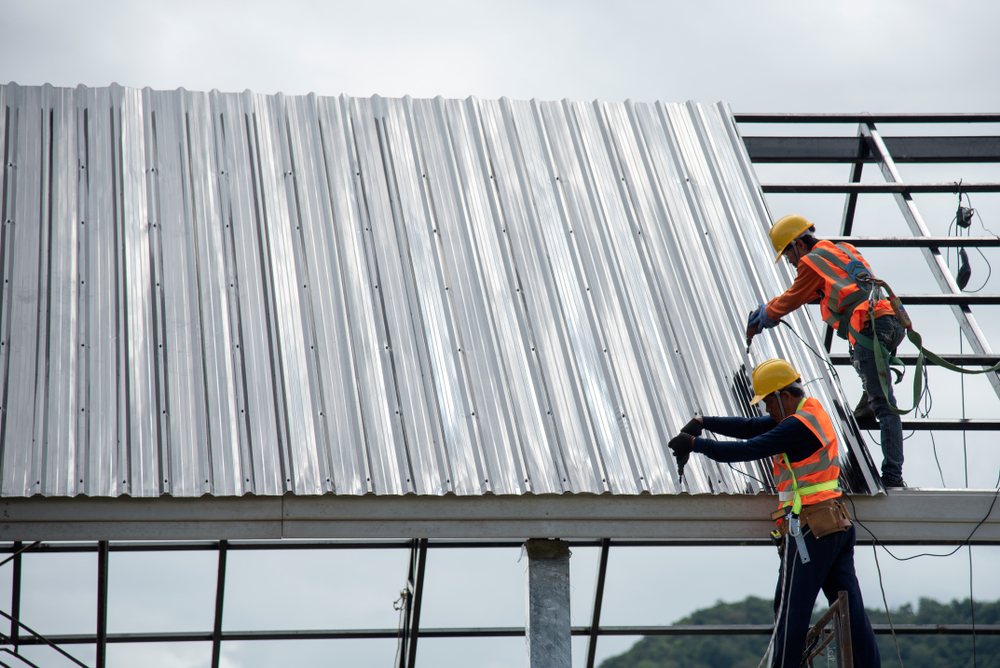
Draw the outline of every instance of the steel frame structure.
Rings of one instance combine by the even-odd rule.
[[[98,556],[97,628],[95,634],[71,634],[43,636],[30,630],[11,615],[9,634],[0,633],[0,643],[15,648],[30,645],[49,645],[67,656],[61,645],[96,645],[97,666],[105,665],[107,645],[113,643],[212,642],[212,668],[219,668],[222,641],[368,639],[397,639],[401,646],[399,667],[416,666],[418,638],[469,638],[524,637],[525,629],[518,627],[420,628],[420,617],[428,550],[518,548],[524,541],[459,541],[412,539],[376,541],[234,541],[122,542],[102,541],[71,543],[35,543],[25,546],[18,542],[0,546],[0,553],[12,552],[12,611],[20,607],[21,556],[28,551],[49,553],[96,552]],[[409,550],[403,620],[399,629],[256,630],[252,631],[222,631],[227,554],[233,550],[363,550]],[[108,556],[112,552],[168,552],[208,550],[219,553],[213,630],[202,632],[107,633]],[[572,627],[572,635],[589,637],[586,666],[594,666],[598,638],[603,636],[769,635],[773,625],[602,626],[600,622],[609,554],[612,547],[675,547],[770,546],[770,539],[738,540],[615,540],[605,539],[568,541],[571,547],[594,547],[600,549],[591,624]],[[1000,635],[1000,625],[936,624],[897,625],[893,627],[897,634]],[[883,541],[892,545],[954,545],[961,541]],[[891,632],[888,624],[875,624],[875,634],[887,634]],[[976,545],[1000,545],[1000,540],[977,540]],[[871,544],[871,539],[859,539],[859,544]],[[87,666],[76,659],[77,665]]]
[[[11,562],[12,593],[9,634],[0,634],[0,651],[15,655],[20,646],[46,644],[65,654],[60,645],[95,644],[97,667],[105,666],[107,643],[212,642],[212,668],[219,666],[223,641],[397,638],[401,646],[399,666],[414,667],[419,638],[523,637],[523,627],[466,628],[421,628],[420,619],[428,550],[521,547],[523,540],[457,540],[417,538],[394,540],[225,540],[162,542],[101,541],[57,543],[14,541],[0,546],[0,553],[11,553],[0,565]],[[959,192],[955,183],[904,184],[895,165],[899,163],[1000,162],[1000,136],[939,136],[883,137],[875,124],[890,123],[1000,123],[1000,114],[735,114],[736,121],[743,124],[794,124],[845,123],[858,124],[857,137],[743,137],[751,160],[757,163],[843,163],[853,165],[848,184],[764,184],[764,193],[846,193],[839,237],[861,247],[919,247],[943,294],[937,295],[900,295],[906,304],[947,304],[972,346],[974,354],[944,356],[952,363],[990,366],[998,360],[971,311],[972,306],[1000,304],[1000,295],[970,295],[960,292],[941,256],[940,249],[955,246],[999,247],[1000,238],[944,238],[931,236],[911,196],[915,193]],[[401,627],[397,629],[368,629],[257,631],[223,631],[227,555],[234,550],[359,550],[409,550]],[[109,634],[107,629],[109,560],[110,552],[207,551],[218,553],[217,584],[211,632]],[[97,552],[97,626],[93,634],[42,637],[20,622],[22,557],[27,552]],[[609,554],[612,547],[670,546],[769,546],[769,539],[707,539],[629,540],[603,538],[570,541],[571,547],[599,547],[598,570],[590,624],[572,628],[572,635],[589,637],[586,666],[593,667],[600,636],[770,634],[772,625],[683,626],[601,626],[601,616]],[[910,238],[860,238],[852,236],[858,194],[892,193],[914,237]],[[1000,625],[895,625],[896,634],[1000,635]],[[1000,430],[1000,420],[922,420],[904,420],[905,429],[944,430]],[[863,166],[876,163],[885,178],[886,184],[860,184]],[[967,541],[894,539],[880,542],[898,545],[955,545]],[[961,185],[962,192],[1000,192],[1000,182]],[[989,374],[992,387],[1000,397],[1000,374]],[[851,364],[846,354],[830,356],[835,365]],[[1000,545],[1000,539],[982,538],[973,541],[978,545]],[[875,633],[889,633],[889,625],[875,625]],[[833,331],[828,329],[826,343],[829,352]],[[913,364],[915,356],[903,356],[905,362]],[[859,543],[871,543],[871,539],[859,538]]]

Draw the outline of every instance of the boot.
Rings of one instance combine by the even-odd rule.
[[[859,402],[854,410],[854,416],[858,422],[873,420],[876,420],[876,415],[871,404],[870,398],[866,391],[863,393]]]

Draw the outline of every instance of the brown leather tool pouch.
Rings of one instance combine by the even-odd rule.
[[[800,516],[803,525],[809,527],[815,538],[819,539],[833,533],[847,531],[851,526],[850,516],[845,506],[840,500],[835,498],[803,507]]]

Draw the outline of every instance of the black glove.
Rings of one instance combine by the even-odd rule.
[[[694,438],[691,434],[681,433],[676,436],[668,442],[668,447],[672,450],[677,462],[679,468],[682,468],[687,463],[690,454],[693,450],[693,442]]]
[[[681,433],[690,435],[693,437],[700,437],[704,428],[703,423],[696,418],[692,418],[681,430]]]

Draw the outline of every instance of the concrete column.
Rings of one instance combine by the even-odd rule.
[[[568,542],[559,540],[531,539],[523,545],[528,558],[526,573],[527,598],[526,646],[528,658],[528,668],[571,668],[571,636],[569,548]]]

